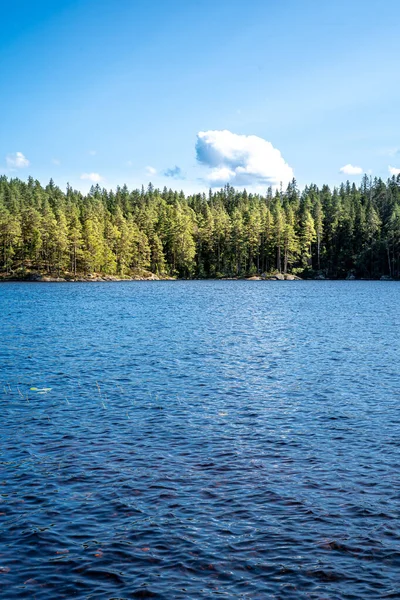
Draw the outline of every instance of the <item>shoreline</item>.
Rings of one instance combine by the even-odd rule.
[[[271,281],[399,281],[399,279],[386,276],[382,276],[379,278],[357,278],[353,277],[341,278],[327,278],[318,276],[314,278],[302,278],[289,274],[284,275],[280,274],[268,276],[231,277],[207,278],[177,278],[166,276],[157,276],[153,274],[150,276],[127,276],[123,277],[103,275],[87,276],[78,276],[75,278],[67,277],[69,278],[46,276],[18,277],[12,276],[4,277],[0,277],[0,283],[93,283],[133,282],[138,281],[262,281],[266,282]]]

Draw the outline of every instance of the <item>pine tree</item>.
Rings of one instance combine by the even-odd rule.
[[[273,216],[274,216],[274,228],[273,232],[274,236],[274,243],[276,254],[276,269],[280,274],[282,270],[282,251],[284,251],[285,239],[285,225],[286,227],[284,211],[278,198],[275,204]]]
[[[8,210],[0,205],[0,238],[1,256],[3,264],[3,268],[8,275],[13,265],[13,259],[21,237],[21,228],[19,222],[15,216],[11,215]]]

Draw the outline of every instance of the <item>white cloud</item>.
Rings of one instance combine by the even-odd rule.
[[[59,159],[53,158],[52,161],[53,164],[57,166],[59,166],[61,163]]]
[[[158,172],[157,171],[154,167],[150,166],[147,166],[146,169],[146,173],[149,175],[154,175]]]
[[[286,163],[281,154],[269,141],[254,135],[239,135],[226,130],[216,130],[212,131],[199,132],[197,136],[196,148],[197,160],[212,169],[206,178],[213,187],[229,183],[240,186],[265,185],[279,186],[280,182],[286,186],[294,176],[292,168]]]
[[[7,166],[11,169],[28,167],[30,165],[30,161],[26,158],[22,152],[18,152],[11,154],[7,155],[6,160]]]
[[[359,175],[363,173],[363,169],[361,167],[350,165],[352,164],[348,164],[340,168],[340,172],[349,175]]]
[[[90,150],[89,153],[89,155],[94,156],[98,153],[97,152],[96,150]]]
[[[400,168],[397,168],[389,166],[389,171],[392,176],[396,176],[400,174]]]
[[[235,177],[235,172],[227,167],[219,167],[212,169],[211,173],[209,174],[207,178],[210,182],[215,182],[218,186],[222,182],[230,181],[231,179]]]
[[[88,180],[94,183],[98,183],[102,181],[103,181],[103,177],[99,174],[97,173],[83,173],[80,177],[81,180]]]

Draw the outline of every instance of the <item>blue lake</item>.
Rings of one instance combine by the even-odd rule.
[[[73,597],[93,599],[158,598],[355,599],[400,598],[400,388],[399,365],[400,335],[399,282],[346,282],[169,281],[151,282],[36,284],[10,283],[0,285],[0,597],[48,600]]]

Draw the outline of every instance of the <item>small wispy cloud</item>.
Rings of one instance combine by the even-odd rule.
[[[349,175],[353,175],[353,176],[362,174],[364,172],[363,171],[362,167],[356,166],[351,165],[353,164],[348,164],[340,168],[340,172]]]
[[[80,177],[81,180],[86,180],[90,181],[94,183],[98,183],[102,181],[103,181],[103,177],[100,174],[96,173],[83,173]]]
[[[175,167],[166,169],[163,173],[166,177],[177,179],[185,179],[185,177],[182,170],[179,166],[175,165]]]
[[[30,165],[30,161],[26,158],[22,152],[15,152],[17,153],[8,154],[6,157],[6,163],[8,168],[15,169],[24,168],[29,166]]]
[[[62,163],[61,162],[59,159],[53,158],[52,161],[53,164],[57,166],[58,166]]]
[[[97,151],[95,150],[91,150],[87,153],[91,156],[95,156],[97,153]]]
[[[154,167],[150,166],[147,166],[146,169],[146,173],[149,175],[154,175],[158,172],[157,171]]]
[[[400,174],[400,168],[396,168],[396,167],[389,166],[389,172],[393,177],[393,175],[396,176]]]
[[[294,175],[293,170],[283,158],[280,151],[268,141],[255,135],[240,135],[227,130],[212,130],[197,133],[196,152],[198,162],[210,168],[206,178],[207,182],[215,187],[228,183],[241,186],[259,186],[270,185],[276,187],[281,183],[286,186]]]
[[[400,155],[400,148],[398,147],[383,147],[385,148],[381,148],[378,152],[379,155],[385,156],[392,157]]]

